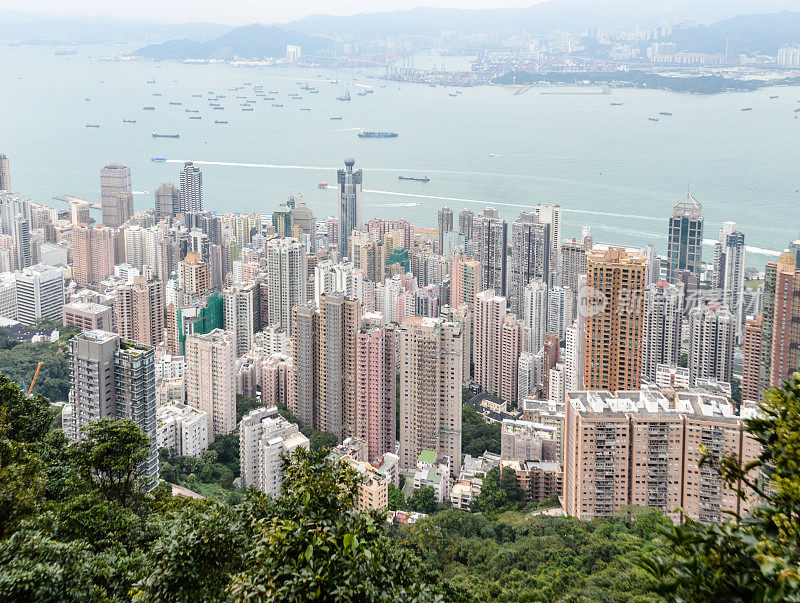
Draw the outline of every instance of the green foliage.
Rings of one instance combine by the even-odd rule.
[[[70,379],[68,339],[78,331],[69,327],[63,328],[60,324],[56,327],[61,330],[61,336],[58,342],[53,343],[47,342],[40,343],[18,342],[8,339],[6,333],[0,344],[0,371],[11,381],[18,384],[22,379],[28,388],[39,362],[43,361],[33,392],[49,400],[67,401]]]
[[[240,395],[237,395],[236,400],[236,418],[237,424],[241,421],[243,417],[251,411],[265,406],[256,398],[251,398]]]
[[[474,504],[474,509],[483,512],[488,518],[496,518],[500,513],[521,508],[524,503],[524,494],[518,484],[516,473],[508,467],[502,469],[495,467],[488,472],[483,480],[480,494]]]
[[[622,601],[642,603],[661,599],[647,593],[654,582],[648,573],[631,563],[645,551],[660,551],[660,543],[652,532],[642,536],[635,534],[631,524],[616,518],[586,522],[571,518],[545,516],[528,517],[509,511],[493,521],[484,516],[451,509],[401,528],[396,536],[401,543],[423,558],[426,564],[450,583],[457,601]]]
[[[746,421],[746,430],[763,446],[759,458],[743,467],[737,457],[717,458],[705,451],[701,464],[714,467],[722,480],[742,498],[759,497],[761,502],[748,517],[734,516],[720,525],[704,526],[690,521],[666,531],[670,554],[646,556],[638,562],[658,580],[654,589],[672,600],[769,601],[800,601],[800,422],[800,373],[796,373],[781,389],[772,388],[765,393],[761,417]]]
[[[333,600],[354,601],[433,600],[440,592],[433,576],[425,572],[409,553],[398,548],[385,534],[383,517],[378,512],[350,513],[358,493],[359,475],[345,463],[329,463],[326,451],[308,452],[300,448],[289,458],[282,494],[274,506],[264,505],[261,510],[264,516],[255,521],[256,546],[246,559],[246,569],[232,579],[231,591],[235,600],[279,600],[286,601]]]
[[[474,407],[465,404],[462,408],[462,453],[477,457],[487,451],[498,454],[501,452],[501,425],[497,423],[487,424]]]
[[[123,506],[130,504],[139,492],[137,469],[148,453],[149,441],[136,423],[127,419],[111,419],[107,418],[95,421],[84,427],[82,439],[70,447],[70,456],[79,474],[109,500],[114,501]]]
[[[406,510],[406,501],[403,492],[390,483],[388,486],[388,508],[393,511],[398,510]]]
[[[49,431],[40,400],[26,400],[17,386],[0,387],[0,600],[7,601],[189,601],[256,600],[433,601],[449,593],[438,576],[432,575],[413,554],[388,537],[384,518],[378,512],[354,513],[353,508],[361,477],[346,465],[327,461],[327,451],[306,453],[304,449],[287,459],[283,493],[276,501],[252,489],[232,504],[172,497],[165,486],[146,494],[140,488],[133,471],[147,453],[149,443],[133,422],[104,420],[91,424],[78,444],[68,444],[60,431]],[[219,467],[232,474],[222,459],[234,460],[233,441],[218,437],[218,448],[207,451],[192,467],[210,480],[221,480]],[[177,473],[190,468],[191,461],[176,459],[170,470]]]
[[[422,486],[414,491],[411,496],[407,501],[406,505],[408,510],[431,515],[436,512],[438,508],[438,504],[435,492],[433,488],[429,486]]]

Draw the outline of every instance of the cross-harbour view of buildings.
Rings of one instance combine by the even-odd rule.
[[[767,387],[781,385],[799,366],[800,241],[787,242],[781,256],[762,265],[746,256],[746,225],[724,222],[711,253],[704,253],[703,201],[678,191],[672,215],[664,215],[665,248],[637,248],[595,239],[588,223],[575,233],[562,232],[562,205],[535,202],[510,223],[490,206],[479,212],[440,207],[435,225],[362,217],[365,172],[349,157],[336,175],[338,215],[320,216],[295,193],[267,214],[216,213],[203,197],[203,171],[191,162],[155,190],[153,208],[134,212],[131,168],[118,162],[99,167],[99,207],[73,198],[66,210],[35,203],[12,188],[13,158],[0,157],[0,321],[22,334],[53,320],[76,330],[69,347],[71,377],[69,399],[60,402],[63,431],[77,441],[88,423],[105,417],[134,419],[152,443],[139,471],[150,488],[159,482],[159,449],[183,456],[200,456],[218,436],[238,436],[240,471],[237,485],[280,495],[284,454],[310,445],[308,430],[330,434],[333,454],[361,474],[358,509],[387,509],[389,487],[432,488],[438,502],[469,510],[480,494],[484,476],[493,466],[512,469],[529,503],[556,497],[564,514],[586,519],[613,515],[627,505],[649,506],[675,519],[720,522],[727,512],[745,513],[754,501],[741,499],[709,469],[697,467],[702,449],[736,455],[743,465],[759,456],[759,445],[743,429]],[[484,421],[501,424],[501,453],[464,454],[463,403],[473,406]],[[237,398],[257,399],[260,406],[237,418]]]

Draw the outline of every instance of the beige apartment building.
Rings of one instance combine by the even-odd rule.
[[[232,333],[218,328],[207,334],[194,334],[187,337],[185,346],[186,372],[185,382],[188,405],[207,413],[209,423],[208,428],[209,440],[213,442],[213,436],[230,434],[236,427],[236,362],[235,341]]]
[[[122,285],[117,288],[114,309],[116,329],[122,338],[139,342],[146,345],[157,346],[164,340],[165,314],[163,282],[154,278],[149,280],[145,277],[136,277],[132,284]]]
[[[648,506],[659,510],[677,521],[685,517],[704,523],[722,522],[726,511],[746,513],[753,501],[738,501],[734,492],[723,484],[711,467],[698,468],[701,445],[721,456],[736,454],[744,465],[758,457],[760,446],[742,429],[743,420],[754,415],[753,408],[746,408],[738,415],[728,398],[699,391],[651,388],[635,391],[619,391],[615,394],[605,391],[567,392],[566,399],[565,452],[563,504],[566,514],[584,519],[611,516],[626,505]]]
[[[447,322],[441,319],[408,317],[397,331],[399,343],[400,399],[400,449],[401,469],[408,471],[415,470],[418,456],[425,450],[435,451],[439,455],[450,457],[456,474],[460,471],[461,455],[461,390],[463,363],[462,327],[460,322]]]

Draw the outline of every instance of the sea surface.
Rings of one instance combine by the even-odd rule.
[[[130,49],[80,45],[75,56],[55,56],[53,46],[0,46],[0,151],[10,156],[13,189],[39,202],[57,205],[53,195],[69,195],[99,201],[99,167],[112,161],[131,165],[136,209],[152,207],[154,189],[162,182],[177,182],[182,160],[202,162],[205,207],[209,210],[269,213],[290,194],[300,193],[319,219],[336,213],[336,190],[319,188],[319,183],[335,184],[336,171],[350,155],[364,172],[364,217],[405,218],[420,226],[435,226],[437,210],[444,205],[477,213],[492,205],[508,220],[542,202],[562,204],[564,236],[578,236],[581,225],[590,225],[596,241],[635,245],[653,243],[665,253],[667,222],[673,204],[689,190],[703,204],[706,240],[713,241],[723,221],[736,221],[751,248],[746,264],[758,268],[800,234],[800,125],[800,88],[770,88],[754,92],[703,96],[644,90],[554,89],[534,88],[516,95],[516,89],[491,86],[455,89],[381,81],[382,69],[244,68],[221,64],[100,60]],[[465,69],[464,58],[423,56],[416,66],[452,64]],[[397,131],[395,139],[359,139],[359,129]],[[263,85],[283,108],[254,95],[252,86]],[[225,110],[211,110],[208,93],[227,96],[219,101]],[[240,95],[256,101],[253,111],[242,111]],[[398,181],[398,176],[429,176],[430,182]],[[152,133],[180,133],[180,139],[152,138]],[[307,82],[320,91],[314,95],[299,87]],[[353,100],[344,103],[334,98],[349,92]],[[714,252],[708,245],[704,258],[710,262]],[[289,99],[290,91],[303,95],[301,100]],[[375,92],[359,97],[367,87]]]

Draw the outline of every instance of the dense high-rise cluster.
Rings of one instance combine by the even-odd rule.
[[[335,454],[372,477],[363,494],[373,501],[386,501],[385,488],[404,472],[416,487],[431,486],[439,499],[467,509],[481,487],[481,469],[499,464],[514,470],[530,501],[545,493],[561,492],[567,512],[582,517],[608,516],[628,504],[649,505],[670,513],[675,506],[699,521],[718,521],[723,510],[742,510],[714,475],[694,471],[700,444],[751,459],[758,449],[741,435],[742,419],[751,416],[765,386],[778,385],[800,366],[799,242],[766,266],[764,277],[746,264],[745,236],[731,221],[721,224],[711,263],[703,264],[703,206],[689,193],[678,201],[667,223],[665,257],[652,245],[641,248],[595,242],[588,225],[566,238],[561,205],[541,203],[507,221],[494,207],[478,212],[440,208],[435,231],[417,228],[406,219],[363,218],[363,174],[350,157],[337,175],[337,215],[317,219],[298,193],[290,196],[270,214],[213,213],[204,209],[201,169],[187,161],[177,184],[163,183],[156,189],[153,210],[134,211],[130,168],[115,162],[100,170],[100,205],[70,197],[68,213],[39,205],[10,190],[8,159],[0,155],[0,282],[0,316],[31,326],[41,319],[57,319],[84,331],[72,340],[72,392],[63,414],[65,430],[76,439],[87,422],[107,416],[134,418],[156,445],[196,456],[216,437],[239,432],[242,483],[278,495],[281,482],[280,454],[310,444],[299,429],[326,431],[340,444]],[[504,453],[476,458],[462,455],[462,406],[465,394],[487,421],[504,421]],[[237,422],[237,395],[260,399],[262,406]],[[153,484],[159,470],[153,455],[141,469]],[[299,424],[281,418],[277,409],[287,409]]]

